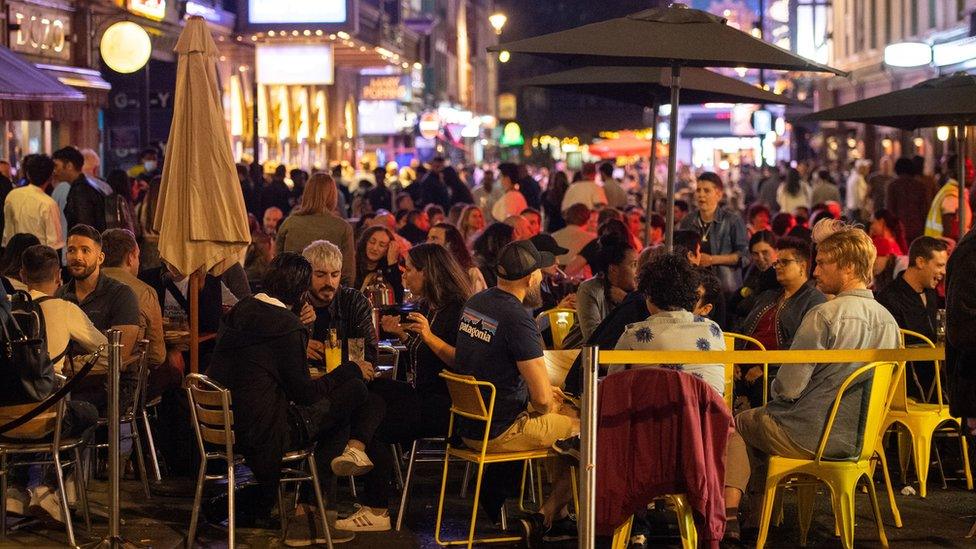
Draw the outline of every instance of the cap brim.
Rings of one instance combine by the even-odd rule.
[[[544,251],[539,251],[540,257],[540,261],[538,267],[539,269],[551,267],[555,264],[555,257],[552,253]]]

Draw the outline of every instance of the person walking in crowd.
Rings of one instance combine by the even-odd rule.
[[[474,205],[481,209],[484,217],[489,218],[493,217],[492,212],[495,204],[501,197],[504,191],[496,178],[495,170],[485,170],[480,184],[473,189],[472,194],[475,201]]]
[[[458,264],[467,275],[472,294],[477,293],[487,288],[486,283],[480,269],[476,265],[471,253],[467,247],[459,230],[449,223],[440,223],[431,228],[428,234],[428,243],[441,245],[447,249]]]
[[[569,181],[565,172],[561,170],[557,170],[552,173],[547,187],[542,196],[542,209],[545,215],[546,223],[546,233],[553,234],[567,225],[562,213],[562,203],[569,186]]]
[[[410,368],[414,375],[414,385],[387,379],[374,380],[370,385],[370,391],[381,397],[386,405],[386,414],[367,451],[375,466],[365,478],[366,488],[359,509],[347,518],[337,522],[337,528],[353,531],[384,531],[390,529],[389,498],[394,465],[389,444],[398,443],[406,446],[418,438],[446,436],[451,402],[445,382],[437,375],[442,371],[452,369],[455,363],[455,344],[464,303],[472,295],[466,277],[460,267],[442,246],[431,244],[421,244],[411,249],[407,257],[404,273],[404,285],[418,298],[421,310],[412,312],[404,319],[397,315],[383,315],[382,320],[383,330],[399,338],[408,348]]]
[[[507,163],[502,163],[498,168],[503,193],[499,199],[495,202],[492,208],[492,218],[496,221],[504,221],[509,217],[517,215],[528,207],[527,201],[523,195],[519,190],[518,175],[518,168],[515,164]]]
[[[814,175],[814,181],[811,193],[810,202],[812,206],[819,204],[825,204],[829,202],[840,203],[841,199],[840,192],[833,178],[830,174],[828,170],[819,170]]]
[[[584,204],[578,203],[569,207],[563,214],[566,222],[566,226],[552,234],[558,245],[570,251],[566,255],[557,257],[557,261],[560,266],[564,267],[572,263],[582,249],[596,238],[596,234],[586,229],[590,219],[590,209]]]
[[[282,216],[286,216],[291,211],[291,191],[285,182],[285,178],[287,171],[285,164],[280,164],[275,170],[273,176],[265,182],[260,192],[262,211],[266,211],[270,208],[274,207],[281,211]]]
[[[345,220],[334,214],[338,196],[336,184],[330,175],[323,172],[319,172],[312,175],[305,188],[300,205],[279,227],[276,237],[276,254],[288,251],[300,252],[312,242],[316,240],[327,240],[339,246],[345,257],[349,258],[343,265],[343,283],[348,284],[354,281],[356,270],[356,260],[354,251],[353,227]]]
[[[937,238],[944,237],[957,241],[960,237],[959,226],[959,208],[962,207],[965,218],[965,224],[962,234],[966,234],[972,225],[973,216],[970,206],[969,189],[964,190],[964,198],[960,203],[957,167],[959,158],[955,155],[951,155],[946,158],[943,169],[944,173],[942,185],[932,201],[926,221],[924,235]]]
[[[801,178],[799,171],[793,168],[789,168],[785,176],[783,183],[781,183],[777,191],[777,203],[781,213],[792,214],[797,208],[810,206],[810,199],[811,189]]]
[[[564,213],[571,207],[576,204],[583,204],[589,210],[597,209],[607,205],[608,201],[606,193],[603,188],[595,181],[597,174],[596,164],[591,163],[584,163],[580,173],[581,179],[572,183],[566,191],[562,201],[561,208]]]
[[[618,181],[613,177],[614,169],[614,165],[608,161],[600,164],[598,169],[605,194],[607,198],[607,206],[612,208],[623,209],[627,204],[627,193],[623,189]]]
[[[496,287],[497,283],[497,278],[495,274],[497,261],[502,249],[508,244],[514,240],[514,228],[504,223],[494,223],[486,228],[479,237],[475,240],[473,248],[475,260],[488,288]]]
[[[920,172],[916,172],[915,166],[910,158],[899,158],[895,164],[896,179],[889,184],[886,195],[885,202],[886,209],[901,221],[904,228],[904,236],[906,241],[912,241],[916,238],[923,235],[926,221],[930,207],[937,191],[933,180],[923,176]]]
[[[874,266],[875,290],[880,291],[893,280],[899,258],[905,255],[906,248],[904,233],[900,220],[887,209],[883,209],[875,212],[873,221],[870,227],[870,234],[877,253],[877,258]]]
[[[729,294],[737,290],[741,285],[741,270],[748,252],[748,242],[745,225],[741,217],[719,206],[724,192],[724,186],[720,177],[712,172],[704,172],[698,176],[695,197],[698,209],[695,213],[683,219],[679,225],[679,229],[697,231],[701,236],[701,244],[702,250],[700,266],[712,269],[720,281],[723,293]]]
[[[524,164],[517,165],[518,173],[518,180],[519,189],[526,201],[527,207],[532,208],[537,210],[541,208],[541,196],[542,190],[539,183],[529,172],[528,167]]]
[[[821,221],[814,229],[817,252],[814,276],[820,291],[835,298],[809,309],[795,332],[791,350],[855,349],[896,349],[899,344],[898,326],[891,314],[875,300],[868,288],[872,281],[875,250],[868,235],[862,230],[839,221]],[[736,417],[736,427],[749,449],[753,483],[750,491],[755,497],[755,510],[761,507],[763,488],[758,486],[765,481],[765,455],[812,459],[822,437],[830,410],[842,384],[863,363],[833,363],[829,364],[794,364],[781,368],[772,382],[768,404],[741,412]],[[862,391],[849,391],[843,395],[824,454],[828,459],[848,459],[859,451],[859,425],[863,425],[866,393]],[[744,470],[750,465],[730,459],[727,470]]]
[[[474,204],[474,198],[470,189],[462,179],[455,168],[451,166],[446,166],[443,172],[444,182],[449,191],[451,196],[449,206],[444,206],[447,208],[456,204]]]
[[[424,178],[406,189],[412,197],[415,205],[421,207],[431,204],[435,204],[445,209],[450,208],[450,194],[447,186],[444,180],[444,170],[446,167],[446,160],[440,156],[435,156],[430,163],[430,169]]]
[[[399,264],[400,251],[399,246],[392,233],[384,227],[374,226],[367,229],[360,238],[356,250],[356,276],[352,287],[366,294],[368,287],[382,280],[392,289],[396,301],[400,302],[403,298],[403,289]]]
[[[870,160],[866,159],[860,159],[854,162],[854,166],[848,177],[845,195],[845,212],[849,219],[858,222],[865,220],[868,216],[867,205],[869,193],[869,187],[866,179],[872,164]]]
[[[54,172],[55,179],[70,183],[70,188],[67,194],[64,211],[67,227],[71,228],[79,224],[89,225],[99,232],[106,230],[105,203],[104,196],[96,189],[92,187],[82,170],[84,163],[84,158],[78,149],[69,146],[55,151],[52,157],[55,165]]]
[[[14,235],[20,233],[28,233],[37,236],[41,243],[56,250],[61,250],[65,245],[64,233],[61,223],[61,213],[56,202],[45,193],[50,185],[55,166],[51,158],[45,155],[33,155],[25,167],[28,184],[14,189],[7,194],[4,204],[3,245],[6,246]]]

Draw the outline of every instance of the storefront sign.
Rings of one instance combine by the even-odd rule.
[[[128,0],[128,7],[129,11],[147,18],[155,20],[164,20],[166,13],[166,0]]]
[[[440,131],[441,120],[438,114],[433,112],[424,112],[418,124],[418,129],[421,136],[426,139],[433,139],[437,137]]]
[[[267,85],[330,85],[334,83],[334,67],[332,46],[328,44],[302,44],[283,43],[279,44],[259,44],[256,49],[257,78],[259,83]]]
[[[9,8],[9,21],[16,27],[10,31],[10,49],[17,52],[66,61],[70,60],[71,54],[69,37],[71,33],[71,13],[55,9],[11,1],[7,3]]]
[[[411,78],[407,75],[398,75],[360,75],[360,98],[364,101],[390,101],[409,102],[412,98]]]
[[[396,101],[360,101],[358,105],[358,127],[360,135],[391,135],[397,133],[398,105]]]
[[[509,120],[517,118],[517,99],[515,95],[511,93],[504,93],[498,96],[498,117],[503,120]]]
[[[347,22],[349,14],[348,0],[248,0],[248,22],[252,24],[334,24]]]

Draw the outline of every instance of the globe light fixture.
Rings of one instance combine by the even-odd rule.
[[[936,131],[937,139],[942,142],[948,141],[950,134],[950,128],[946,126],[939,126]]]
[[[889,66],[910,68],[928,65],[932,62],[932,48],[928,44],[921,42],[901,42],[886,46],[884,50],[884,63]]]
[[[502,63],[506,63],[510,60],[511,56],[510,52],[506,50],[504,50],[499,53],[499,61]]]
[[[507,21],[507,17],[504,13],[497,12],[488,17],[491,26],[495,31],[496,34],[500,35],[504,26]]]
[[[143,68],[149,61],[152,51],[152,45],[149,35],[143,27],[131,21],[122,21],[113,24],[106,29],[101,38],[99,49],[102,59],[109,68],[118,73],[127,74],[135,72]]]

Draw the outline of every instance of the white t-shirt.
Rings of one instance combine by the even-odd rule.
[[[726,351],[725,339],[721,329],[713,320],[682,310],[661,312],[650,317],[644,321],[628,325],[616,345],[615,350],[705,351]],[[699,377],[720,394],[724,396],[725,384],[725,366],[721,364],[693,364],[671,365],[636,364],[609,366],[610,374],[633,368],[658,366],[673,369]]]
[[[571,184],[567,190],[561,205],[561,210],[565,212],[573,205],[577,203],[582,203],[592,210],[597,204],[604,205],[608,204],[607,196],[603,187],[594,181],[590,181],[584,180]]]
[[[59,298],[52,298],[41,302],[40,307],[44,317],[48,351],[52,358],[64,353],[70,341],[74,341],[80,345],[87,351],[92,352],[102,345],[107,344],[107,338],[92,323],[85,313],[75,304]],[[55,373],[61,374],[64,362],[64,357],[54,364]],[[45,298],[46,294],[33,290],[29,292],[32,299]]]
[[[528,207],[526,200],[521,192],[515,190],[511,190],[503,195],[500,199],[495,202],[492,208],[492,216],[497,222],[502,222],[509,217],[519,215]]]

